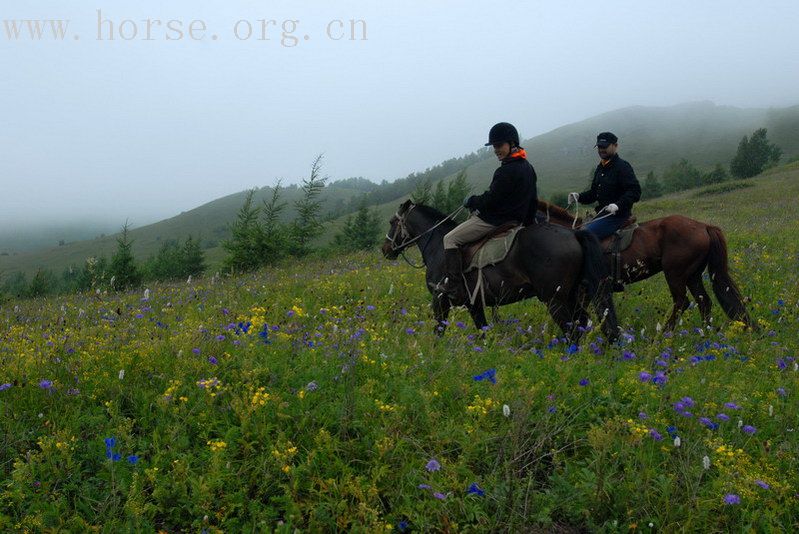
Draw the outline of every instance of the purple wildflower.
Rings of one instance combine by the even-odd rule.
[[[780,387],[775,391],[781,396],[786,396],[787,394],[785,389],[781,387]]]
[[[652,375],[645,371],[643,371],[639,373],[639,378],[641,382],[648,382],[652,379]]]
[[[759,480],[755,480],[754,483],[764,489],[768,490],[770,489],[770,485],[763,481],[758,479]]]
[[[725,407],[731,409],[736,410],[740,409],[740,406],[733,402],[728,402],[724,404]]]
[[[196,347],[192,349],[192,353],[196,354],[194,355],[199,355],[201,352],[202,351],[198,348]]]
[[[40,388],[48,390],[52,389],[53,385],[53,381],[44,379],[40,381],[39,386]]]
[[[12,384],[10,383],[5,383],[1,385],[0,386],[0,391],[4,391],[12,387]]]
[[[660,441],[664,438],[663,437],[656,429],[652,428],[649,429],[649,434],[652,438],[652,439],[656,441]]]
[[[217,365],[218,363],[217,357],[211,356],[208,358],[208,362],[213,365]]]
[[[588,378],[584,378],[579,381],[579,385],[582,387],[588,386],[590,382]]]
[[[417,489],[428,490],[433,488],[430,485],[426,484],[419,484]]]
[[[436,499],[443,500],[446,498],[446,495],[440,492],[435,492],[433,495]]]
[[[719,413],[716,417],[718,420],[726,422],[727,421],[729,421],[730,417],[723,413]]]
[[[728,494],[724,496],[724,500],[725,504],[730,505],[735,505],[740,504],[740,496],[736,494]]]
[[[746,425],[742,427],[742,431],[745,433],[752,435],[756,432],[756,428],[750,425]]]
[[[435,459],[431,459],[426,465],[426,469],[430,472],[438,471],[442,468],[441,467],[440,463]]]

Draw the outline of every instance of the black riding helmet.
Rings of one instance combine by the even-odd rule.
[[[489,141],[484,146],[489,146],[495,143],[507,142],[514,146],[519,146],[520,142],[518,131],[512,124],[505,122],[496,123],[490,130],[489,135]]]

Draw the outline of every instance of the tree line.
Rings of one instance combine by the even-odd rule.
[[[782,150],[767,139],[767,128],[760,128],[748,136],[744,136],[739,143],[736,153],[730,162],[728,169],[717,163],[712,170],[703,172],[684,158],[673,164],[658,177],[651,170],[641,182],[642,200],[651,199],[670,193],[723,182],[734,179],[743,179],[755,176],[778,163],[782,155]],[[567,193],[561,192],[550,197],[553,203],[563,206],[567,205]]]

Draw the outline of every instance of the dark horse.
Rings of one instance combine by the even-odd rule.
[[[710,324],[711,301],[702,281],[702,272],[708,267],[714,292],[722,308],[730,319],[741,321],[748,327],[753,327],[739,290],[729,273],[726,240],[720,228],[679,215],[672,215],[640,223],[635,231],[630,247],[621,252],[621,283],[628,284],[643,280],[663,271],[673,300],[673,308],[666,324],[666,330],[673,330],[679,315],[688,307],[686,287],[695,299],[705,324]],[[551,222],[570,227],[574,221],[573,215],[559,207],[539,200],[539,210],[548,214]],[[610,256],[606,254],[606,263],[610,264]],[[610,243],[611,237],[602,243]],[[583,222],[578,217],[577,224]]]
[[[402,203],[390,222],[390,228],[382,248],[385,258],[394,259],[410,245],[419,246],[426,269],[426,281],[428,289],[433,295],[432,304],[438,332],[442,334],[451,305],[466,305],[477,327],[481,328],[487,325],[484,304],[490,306],[503,305],[535,296],[547,305],[550,313],[564,333],[576,339],[580,336],[579,324],[585,326],[588,321],[586,308],[589,301],[593,303],[605,334],[611,340],[618,336],[618,328],[611,290],[605,282],[606,270],[602,263],[602,253],[598,242],[592,234],[543,223],[530,225],[520,231],[506,257],[501,263],[483,268],[484,301],[480,296],[472,302],[451,302],[447,297],[437,293],[434,288],[445,274],[443,236],[457,224],[435,209],[408,201]],[[469,288],[474,288],[478,277],[477,270],[464,274]]]

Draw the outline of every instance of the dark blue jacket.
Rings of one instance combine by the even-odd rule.
[[[580,193],[578,201],[582,204],[590,204],[597,201],[596,211],[598,212],[607,205],[613,203],[617,204],[619,208],[618,215],[630,215],[633,203],[637,202],[641,196],[641,188],[631,165],[616,154],[610,158],[609,162],[605,167],[600,163],[597,167],[589,190]]]

